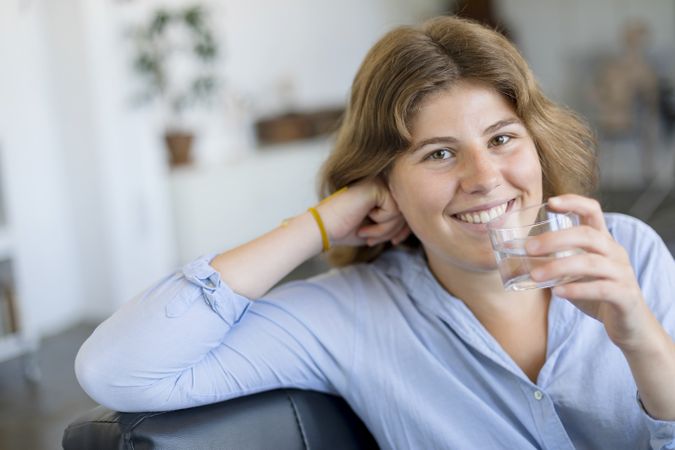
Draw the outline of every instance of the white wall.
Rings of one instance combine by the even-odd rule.
[[[118,12],[119,5],[109,2],[80,0],[80,7],[83,17],[86,67],[89,72],[89,89],[95,144],[92,149],[97,155],[97,165],[90,168],[97,174],[101,186],[100,207],[91,213],[100,214],[108,267],[104,268],[109,281],[110,298],[95,300],[100,307],[93,311],[106,314],[172,268],[175,262],[171,217],[166,177],[167,171],[166,160],[156,127],[149,119],[148,114],[130,108],[129,101],[131,77],[128,68],[128,56],[124,50],[124,23]]]
[[[247,95],[255,97],[255,106],[262,113],[286,106],[278,86],[288,80],[292,82],[293,89],[291,101],[298,105],[307,106],[338,105],[344,102],[355,72],[368,49],[380,36],[396,25],[413,23],[430,16],[442,9],[443,2],[436,0],[405,1],[401,0],[344,0],[340,1],[292,0],[279,1],[269,0],[229,0],[220,3],[218,10],[223,24],[227,75],[230,82]]]
[[[28,334],[37,337],[56,332],[85,318],[100,318],[175,265],[175,257],[164,154],[152,127],[128,109],[125,95],[126,55],[119,55],[120,37],[108,2],[87,2],[83,0],[65,0],[61,2],[0,2],[0,57],[4,68],[0,73],[0,138],[3,153],[3,180],[15,246],[15,265],[22,321]]]
[[[111,303],[113,294],[112,283],[108,275],[111,269],[109,249],[107,245],[105,222],[102,212],[103,198],[97,137],[93,115],[94,111],[91,95],[91,69],[87,63],[84,19],[80,0],[65,0],[58,2],[42,2],[44,43],[46,50],[46,62],[49,68],[49,91],[53,106],[52,123],[57,132],[57,141],[66,175],[65,186],[70,204],[70,225],[76,238],[72,246],[78,257],[78,280],[82,289],[82,296],[79,300],[80,308],[88,316],[97,316],[103,305]]]
[[[51,72],[46,56],[44,20],[41,7],[21,6],[21,2],[0,2],[0,60],[4,66],[0,73],[0,144],[3,154],[3,181],[15,252],[14,267],[20,302],[20,314],[26,332],[30,335],[39,335],[56,331],[69,324],[80,315],[82,295],[72,216],[58,131],[54,120],[54,107],[49,79]]]
[[[207,168],[194,168],[175,171],[171,177],[171,188],[174,207],[179,262],[185,263],[203,254],[223,251],[242,244],[277,227],[283,219],[300,214],[317,201],[315,175],[330,150],[330,140],[317,139],[304,142],[279,145],[230,164]]]

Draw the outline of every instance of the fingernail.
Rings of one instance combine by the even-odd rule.
[[[556,197],[552,197],[548,199],[548,201],[551,205],[555,206],[560,204],[560,199]]]

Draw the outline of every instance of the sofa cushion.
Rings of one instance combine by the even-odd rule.
[[[294,389],[280,389],[238,398],[215,404],[175,411],[139,413],[119,413],[100,406],[81,416],[66,428],[63,438],[63,448],[67,450],[84,449],[177,449],[239,449],[243,450],[292,449],[378,449],[376,443],[364,425],[342,398],[321,393]]]

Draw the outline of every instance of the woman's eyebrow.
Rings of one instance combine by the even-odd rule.
[[[483,131],[483,136],[490,134],[506,126],[513,124],[521,124],[521,120],[515,117],[506,119],[500,120],[489,126]]]
[[[410,153],[414,153],[416,152],[426,145],[444,143],[455,143],[459,141],[455,138],[450,136],[441,136],[437,137],[433,137],[421,141],[411,148]]]

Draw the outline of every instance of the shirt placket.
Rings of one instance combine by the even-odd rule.
[[[539,439],[544,449],[557,450],[574,450],[574,446],[571,441],[558,415],[551,397],[543,390],[533,384],[522,386],[523,393],[527,400],[531,410],[534,422],[538,432]]]

